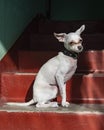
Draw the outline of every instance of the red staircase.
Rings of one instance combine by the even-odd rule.
[[[78,68],[76,73],[71,80],[67,82],[67,99],[71,104],[69,108],[61,108],[63,107],[55,108],[50,108],[38,109],[33,105],[34,106],[24,107],[18,107],[2,105],[6,102],[10,101],[19,102],[25,102],[31,99],[32,97],[32,88],[35,77],[40,67],[50,58],[56,55],[57,53],[58,52],[43,51],[39,52],[27,51],[20,51],[18,54],[18,66],[17,70],[11,72],[7,71],[3,71],[1,74],[1,87],[0,91],[1,99],[0,116],[2,120],[0,122],[0,130],[36,130],[42,130],[40,129],[47,130],[64,130],[62,129],[70,130],[68,129],[74,130],[78,129],[83,130],[103,130],[104,128],[104,122],[103,124],[104,116],[104,61],[104,51],[87,51],[82,53],[79,57],[78,64]],[[61,101],[61,97],[59,95],[56,100]]]
[[[54,21],[48,20],[40,17],[36,17],[25,30],[18,40],[17,40],[15,44],[3,59],[0,64],[0,125],[0,130],[65,130],[104,130],[104,69],[104,49],[104,32],[104,20],[100,21],[67,21],[69,22],[61,21]],[[84,40],[84,44],[85,52],[81,53],[78,60],[78,67],[76,73],[71,80],[67,82],[67,100],[72,104],[67,108],[62,108],[61,106],[58,108],[36,108],[35,105],[30,106],[26,107],[22,107],[8,106],[4,103],[10,101],[17,102],[24,102],[29,101],[32,97],[32,87],[37,73],[39,69],[47,60],[56,55],[58,51],[63,49],[63,45],[58,42],[53,36],[53,32],[65,32],[67,33],[75,30],[81,26],[82,24],[86,24],[86,29],[82,35]],[[58,95],[56,100],[60,102],[62,98]],[[95,50],[93,51],[87,51],[89,50]]]

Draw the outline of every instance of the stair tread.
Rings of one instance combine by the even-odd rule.
[[[4,111],[7,112],[35,112],[40,113],[38,112],[53,113],[62,113],[77,114],[104,114],[104,104],[72,104],[72,102],[68,108],[62,107],[61,106],[57,108],[36,108],[35,105],[25,107],[15,106],[10,106],[6,105],[0,106],[0,112]]]
[[[101,72],[97,71],[99,72],[92,72],[86,73],[88,72],[84,73],[79,72],[81,73],[78,73],[77,72],[71,77],[75,76],[79,76],[90,77],[104,77],[104,72]],[[13,75],[19,75],[17,76],[22,75],[20,76],[24,75],[22,76],[27,75],[36,76],[38,72],[21,72],[17,71],[19,72],[2,72],[2,74]]]
[[[5,106],[0,107],[0,115],[1,119],[0,124],[0,130],[22,130],[61,130],[65,129],[66,130],[104,130],[104,122],[103,124],[104,118],[104,105],[98,105],[92,104],[88,105],[86,104],[82,105],[72,104],[67,108],[60,107],[58,108],[36,108],[35,106],[21,107],[8,106],[8,107],[4,105]]]

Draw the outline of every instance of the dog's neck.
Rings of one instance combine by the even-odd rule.
[[[73,58],[74,59],[78,59],[78,53],[70,51],[65,48],[64,47],[63,54],[65,55]]]

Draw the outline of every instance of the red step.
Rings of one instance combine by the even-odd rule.
[[[35,51],[36,52],[30,51],[23,51],[19,52],[19,56],[18,54],[19,60],[18,60],[19,62],[19,67],[20,71],[27,72],[38,72],[39,68],[49,59],[58,54],[58,52],[44,51],[37,52]],[[104,72],[104,50],[100,51],[86,51],[80,54],[78,60],[78,65],[77,72],[90,72],[97,71]]]
[[[27,107],[11,107],[4,106],[0,107],[0,118],[1,116],[0,125],[0,130],[65,130],[104,130],[104,105],[101,106],[101,105],[79,105],[72,104],[68,107],[70,108],[61,108],[63,107],[55,108],[42,108],[40,109],[33,106]]]
[[[36,74],[34,73],[2,73],[1,76],[1,99],[3,99],[5,101],[25,101],[27,97],[28,99],[32,98],[32,87]]]
[[[87,72],[85,71],[90,72],[94,72],[92,71],[96,72],[100,72],[98,71],[103,72],[104,72],[104,50],[100,51],[95,51],[91,50],[93,51],[86,51],[82,53],[81,54],[79,57],[78,62],[78,66],[77,70],[81,72],[81,71],[84,72],[82,71]]]
[[[44,51],[39,51],[41,52],[37,51],[38,52],[34,51],[36,52],[32,51],[20,51],[18,55],[19,60],[18,58],[18,60],[19,64],[18,62],[19,66],[19,70],[23,72],[38,72],[41,66],[51,58],[57,55],[57,52],[53,52],[49,51],[50,52]]]
[[[71,80],[67,82],[67,99],[69,102],[78,103],[100,103],[100,104],[104,103],[104,73],[95,73],[93,74],[84,75],[82,74],[78,74],[74,75],[72,79]],[[33,84],[36,74],[32,73],[2,73],[1,78],[1,99],[7,101],[14,101],[18,102],[19,101],[24,102],[30,100],[32,97],[32,88]],[[57,100],[59,101],[61,100],[59,96],[58,96]]]
[[[56,40],[54,36],[53,37],[53,32],[56,32],[55,29],[54,30],[50,35],[49,33],[47,34],[44,32],[40,33],[42,32],[38,33],[32,33],[28,36],[26,34],[25,38],[26,37],[24,41],[23,40],[23,44],[25,42],[26,44],[23,45],[26,45],[27,43],[27,47],[29,43],[29,46],[32,51],[33,50],[39,50],[37,51],[42,50],[47,51],[51,50],[56,51],[62,49],[62,44],[59,43],[58,40]],[[98,33],[93,32],[91,35],[91,33],[89,34],[90,33],[84,34],[86,33],[82,34],[83,41],[84,39],[83,43],[85,50],[90,50],[88,49],[97,50],[102,50],[100,49],[104,48],[104,43],[103,45],[104,38],[104,34],[102,33],[96,32]],[[45,29],[44,29],[45,31],[47,30]],[[65,32],[65,31],[66,30],[62,31]],[[29,41],[28,39],[26,38],[29,38]],[[51,28],[53,28],[52,26]],[[50,27],[49,28],[50,30]],[[27,42],[26,40],[27,39]]]
[[[83,75],[80,74],[76,75],[78,74],[74,75],[74,77],[72,79],[67,82],[67,100],[71,102],[78,103],[104,103],[104,92],[103,94],[104,88],[104,73],[93,73],[91,74],[85,75],[81,74]]]

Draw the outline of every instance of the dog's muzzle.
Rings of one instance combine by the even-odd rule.
[[[78,49],[81,50],[84,48],[82,46],[78,46]]]
[[[79,51],[80,53],[83,49],[83,46],[79,46],[77,47]]]

